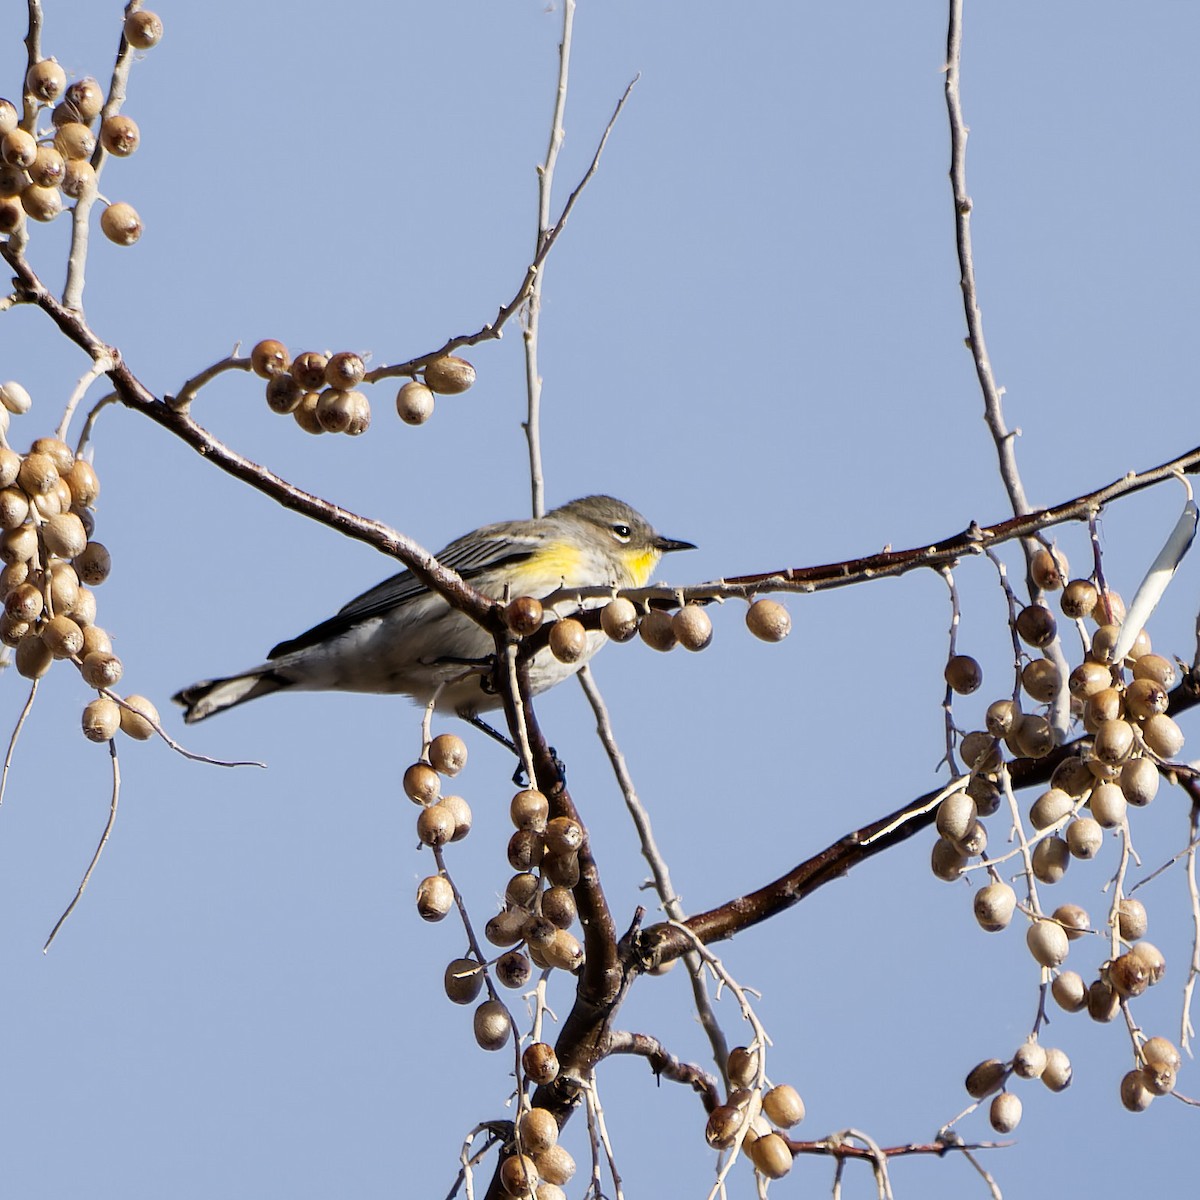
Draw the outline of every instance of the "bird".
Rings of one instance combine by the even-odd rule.
[[[200,681],[180,690],[172,699],[184,708],[183,721],[191,725],[225,710],[277,691],[326,690],[407,695],[417,702],[473,721],[479,712],[500,707],[501,700],[489,683],[495,646],[493,636],[406,569],[349,601],[337,614],[273,648],[264,663],[232,675]],[[574,499],[539,518],[499,522],[481,527],[451,542],[435,557],[486,596],[500,601],[526,595],[541,599],[562,588],[636,588],[646,585],[664,553],[697,548],[693,543],[663,536],[632,506],[605,494]],[[585,653],[574,663],[559,662],[547,648],[538,649],[529,665],[530,690],[535,695],[574,675],[607,639],[599,629],[588,631]]]

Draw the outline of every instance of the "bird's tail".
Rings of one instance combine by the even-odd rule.
[[[184,707],[184,721],[189,724],[198,722],[226,709],[292,685],[294,681],[280,674],[270,664],[238,675],[219,679],[200,681],[183,689],[172,697],[174,702]]]

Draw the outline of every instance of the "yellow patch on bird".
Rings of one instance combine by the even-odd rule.
[[[552,589],[558,586],[579,587],[595,582],[593,574],[586,570],[586,560],[579,550],[568,541],[552,541],[539,547],[531,559],[516,566],[514,584],[519,587],[528,587],[534,591],[540,591],[544,587]],[[529,583],[523,583],[521,578],[528,578]]]
[[[639,587],[645,586],[661,557],[661,552],[653,547],[644,549],[638,549],[626,548],[619,552],[624,561],[624,567],[633,580],[632,586]]]

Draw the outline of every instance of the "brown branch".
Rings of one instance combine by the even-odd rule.
[[[454,606],[489,628],[499,628],[501,605],[480,594],[415,541],[379,521],[364,518],[301,489],[225,445],[185,413],[178,412],[152,394],[134,374],[115,349],[102,343],[80,314],[66,307],[53,296],[22,256],[9,245],[0,242],[0,254],[15,272],[15,282],[24,300],[40,307],[70,340],[96,361],[109,355],[113,365],[106,371],[122,404],[145,415],[185,442],[217,467],[289,509],[399,560],[427,585],[440,593]]]
[[[880,1156],[888,1158],[918,1155],[936,1155],[940,1157],[947,1154],[1009,1147],[1015,1143],[1008,1141],[984,1142],[971,1144],[953,1141],[936,1141],[929,1143],[911,1143],[888,1147],[876,1147],[858,1146],[841,1138],[838,1134],[826,1139],[811,1141],[797,1141],[781,1135],[793,1155],[817,1155],[842,1159],[857,1159],[875,1162]]]
[[[697,1065],[682,1062],[668,1051],[658,1039],[646,1034],[615,1030],[609,1037],[608,1054],[625,1054],[643,1056],[649,1063],[656,1077],[662,1077],[690,1087],[702,1098],[706,1112],[710,1112],[722,1102],[718,1082],[714,1076]]]
[[[731,937],[790,908],[823,885],[842,876],[866,860],[902,842],[935,822],[937,790],[922,795],[903,807],[848,834],[777,879],[752,892],[727,901],[682,923],[695,939],[707,944]],[[666,921],[647,928],[634,939],[633,950],[640,957],[636,969],[647,970],[678,957],[694,947],[687,934]],[[1077,753],[1088,739],[1081,738],[1059,747],[1042,759],[1019,758],[1007,764],[1014,790],[1046,783],[1059,763]],[[1171,693],[1170,712],[1174,714],[1196,706],[1200,701],[1195,681],[1189,678]]]

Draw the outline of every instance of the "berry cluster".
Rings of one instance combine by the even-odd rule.
[[[24,90],[28,112],[35,114],[26,123],[14,103],[0,98],[0,234],[12,235],[22,229],[26,217],[43,223],[55,219],[64,209],[63,197],[79,200],[96,192],[97,143],[113,157],[129,157],[140,145],[140,131],[134,119],[118,113],[104,118],[105,94],[97,80],[89,76],[68,84],[65,71],[52,57],[35,62],[27,72]],[[109,240],[119,245],[132,245],[142,235],[142,220],[132,205],[121,201],[107,204],[100,217],[101,230]],[[123,33],[129,46],[143,50],[156,46],[164,31],[159,17],[146,9],[128,15]],[[49,108],[52,128],[43,133],[36,129],[36,113]]]
[[[578,918],[572,888],[580,878],[578,855],[584,837],[581,825],[568,818],[549,819],[549,802],[543,793],[528,788],[514,795],[509,811],[516,830],[509,842],[508,859],[514,871],[505,888],[505,908],[486,923],[485,937],[502,952],[487,964],[473,957],[454,958],[444,971],[444,989],[451,1002],[476,1005],[489,975],[506,989],[523,988],[532,978],[533,966],[575,971],[583,965],[583,947],[569,929]],[[441,779],[455,777],[466,764],[467,747],[456,734],[440,734],[431,740],[421,761],[412,764],[403,775],[403,790],[420,808],[416,828],[420,842],[436,850],[465,837],[471,828],[471,810],[462,796],[441,794]],[[515,1125],[515,1152],[501,1164],[501,1180],[509,1195],[553,1198],[575,1172],[574,1159],[558,1142],[558,1124],[549,1110],[527,1107]],[[509,1011],[489,984],[490,997],[477,1004],[472,1022],[476,1041],[485,1050],[500,1050],[513,1035]],[[448,876],[441,871],[420,881],[416,898],[418,914],[430,923],[442,920],[455,905],[455,890]],[[521,1056],[527,1083],[548,1084],[557,1077],[559,1066],[553,1047],[541,1042],[529,1045]]]
[[[758,1046],[733,1048],[725,1065],[731,1090],[725,1101],[710,1112],[705,1131],[708,1144],[717,1150],[729,1150],[740,1141],[755,1169],[767,1179],[779,1179],[790,1171],[794,1157],[783,1132],[802,1121],[805,1115],[805,1106],[797,1090],[789,1084],[779,1084],[764,1090],[767,1081],[761,1071],[761,1052]]]
[[[711,642],[714,633],[711,621],[702,605],[688,602],[675,612],[654,608],[642,612],[629,598],[618,596],[604,606],[600,614],[600,627],[610,640],[624,644],[639,635],[646,645],[661,652],[671,651],[678,644],[691,651],[703,651]],[[583,622],[572,616],[553,620],[548,637],[550,650],[559,661],[569,664],[577,663],[586,656],[589,647],[588,632]],[[788,636],[791,626],[790,616],[783,605],[771,600],[758,599],[747,609],[746,622],[751,632],[764,641],[777,642]],[[511,601],[505,611],[506,625],[517,636],[529,636],[541,628],[545,615],[542,603],[533,597],[523,596]]]
[[[290,414],[306,433],[345,433],[356,437],[370,427],[371,411],[367,396],[357,388],[366,378],[366,364],[360,355],[347,351],[329,354],[306,350],[292,359],[286,347],[274,338],[261,341],[251,351],[251,370],[266,381],[266,400],[273,413]],[[402,420],[411,425],[421,425],[432,414],[434,393],[457,394],[467,390],[475,381],[475,370],[467,361],[448,354],[431,360],[423,370],[425,382],[412,381],[402,386],[397,397],[397,411]]]
[[[123,668],[106,631],[96,624],[96,599],[92,588],[107,579],[112,563],[106,546],[92,539],[94,516],[92,507],[101,487],[93,467],[56,437],[38,438],[23,456],[3,442],[8,415],[29,410],[29,394],[16,382],[0,384],[3,420],[0,424],[0,559],[5,564],[0,574],[0,591],[4,608],[0,620],[0,642],[13,649],[17,672],[30,680],[42,679],[56,659],[75,662],[87,686],[107,692],[121,680]],[[83,712],[83,731],[91,741],[108,741],[119,729],[138,740],[152,736],[159,715],[145,697],[130,696],[122,703],[101,694]]]
[[[1022,697],[1036,705],[1052,705],[1065,684],[1053,659],[1024,651],[1015,698],[998,699],[986,709],[985,728],[965,734],[958,747],[970,774],[963,789],[946,796],[935,815],[939,837],[932,850],[932,869],[940,879],[957,880],[976,858],[992,878],[974,897],[975,920],[988,933],[1007,929],[1018,907],[1027,920],[1026,943],[1058,1005],[1068,1012],[1087,1011],[1096,1021],[1111,1021],[1128,1002],[1162,979],[1166,962],[1157,947],[1144,940],[1148,918],[1142,902],[1123,895],[1118,871],[1105,928],[1094,930],[1087,912],[1077,904],[1064,902],[1047,915],[1041,905],[1036,886],[1061,884],[1072,861],[1094,860],[1110,832],[1127,840],[1130,816],[1155,798],[1161,774],[1183,750],[1183,732],[1168,714],[1169,694],[1179,679],[1175,663],[1153,652],[1147,632],[1140,630],[1122,661],[1114,661],[1126,612],[1119,596],[1086,578],[1068,581],[1065,560],[1042,550],[1032,563],[1035,582],[1045,591],[1061,591],[1060,611],[1080,627],[1084,656],[1065,681],[1073,720],[1083,728],[1078,751],[1058,762],[1047,789],[1035,799],[1017,830],[1027,875],[1028,902],[1019,905],[1016,891],[1000,874],[1001,857],[988,857],[985,820],[1000,807],[1004,755],[1037,759],[1051,753],[1059,739],[1048,712],[1024,712]],[[1070,1064],[1064,1054],[1029,1041],[1007,1062],[987,1059],[968,1075],[967,1090],[977,1101],[996,1092],[989,1112],[994,1129],[1009,1133],[1021,1118],[1020,1100],[1004,1088],[1009,1077],[1039,1078],[1056,1092],[1070,1083]],[[1181,1057],[1166,1038],[1145,1039],[1130,1021],[1136,1066],[1121,1080],[1120,1099],[1132,1111],[1143,1111],[1154,1097],[1173,1090]],[[1015,635],[1033,652],[1048,649],[1057,637],[1057,619],[1047,606],[1032,603],[1014,616]],[[1076,971],[1063,969],[1073,942],[1105,934],[1109,951],[1089,983]],[[954,656],[946,666],[947,684],[961,695],[977,690],[983,679],[977,662],[966,656]]]

